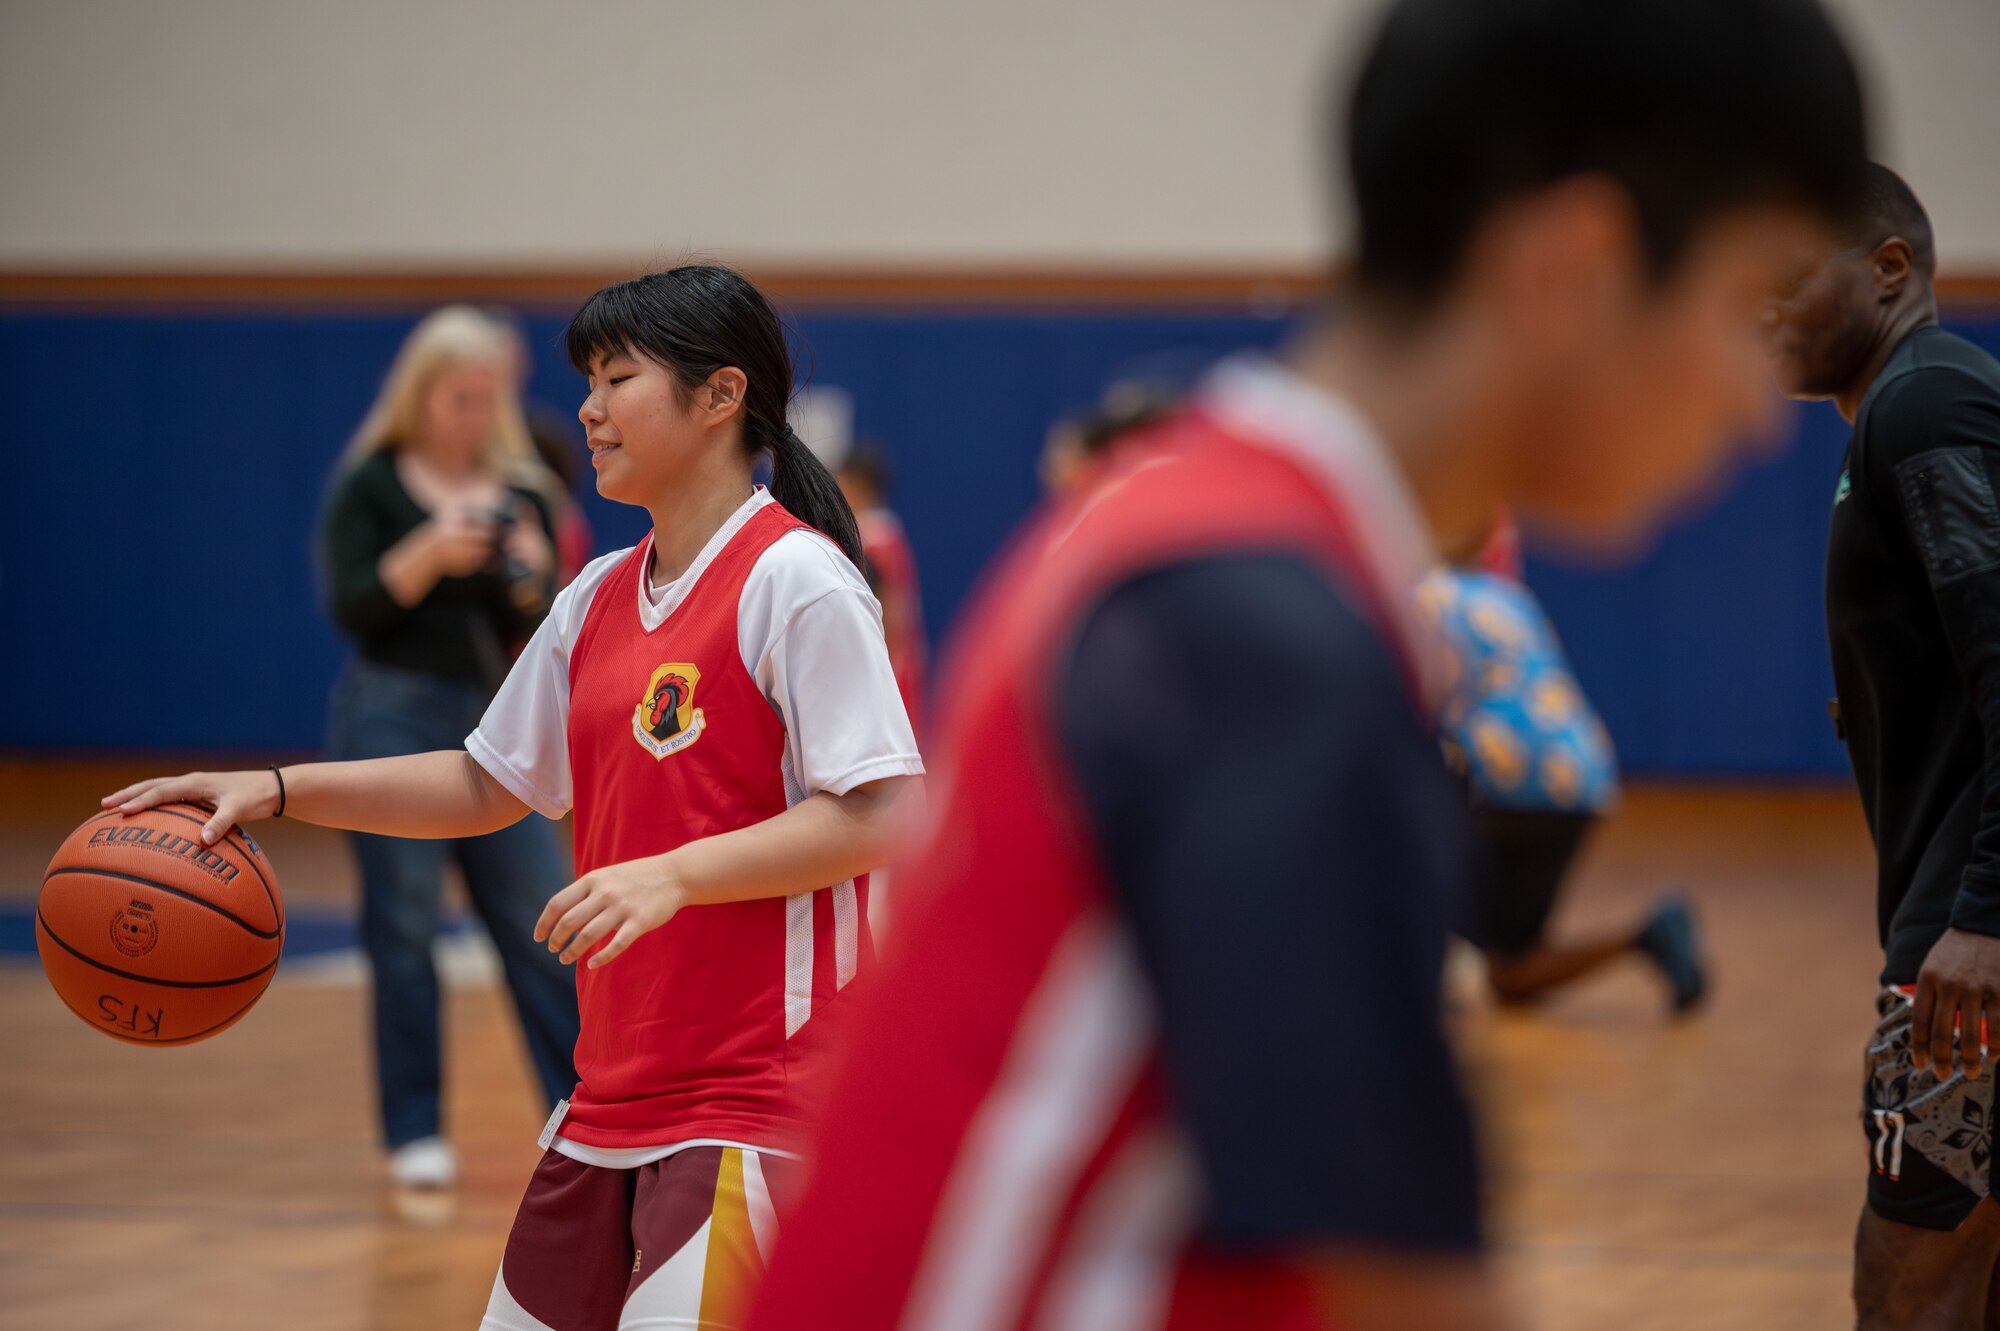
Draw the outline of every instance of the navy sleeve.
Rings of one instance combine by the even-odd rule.
[[[1988,935],[2000,934],[2000,499],[2000,393],[1969,375],[1942,367],[1914,370],[1886,384],[1868,411],[1869,459],[1891,475],[1907,537],[1924,564],[1938,617],[1981,728],[1985,755],[1978,825],[1951,916],[1952,927]]]
[[[1235,554],[1155,569],[1115,589],[1088,617],[1058,678],[1061,741],[1154,994],[1169,1088],[1206,1184],[1205,1238],[1224,1246],[1262,1248],[1349,1242],[1461,1251],[1479,1244],[1479,1191],[1472,1125],[1440,1023],[1439,990],[1448,919],[1473,870],[1469,816],[1384,641],[1322,573],[1291,555]]]

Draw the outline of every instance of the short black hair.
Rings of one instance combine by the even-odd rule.
[[[1105,454],[1124,437],[1173,415],[1181,405],[1182,393],[1172,386],[1143,380],[1128,380],[1110,385],[1096,406],[1063,418],[1061,427],[1073,432],[1079,451],[1086,457],[1097,457]]]
[[[836,470],[839,475],[853,476],[869,486],[877,495],[886,497],[894,487],[894,469],[886,450],[878,440],[865,436],[856,439],[849,454]]]
[[[1652,274],[1666,276],[1701,226],[1725,211],[1763,203],[1799,204],[1832,221],[1843,215],[1858,191],[1867,153],[1863,94],[1850,54],[1817,0],[1396,0],[1380,25],[1346,105],[1346,151],[1359,221],[1354,283],[1363,295],[1424,307],[1450,287],[1483,220],[1510,199],[1582,174],[1607,176],[1631,195]]]
[[[1927,280],[1935,275],[1936,261],[1934,235],[1928,214],[1910,186],[1892,169],[1871,161],[1866,167],[1863,184],[1850,209],[1836,228],[1841,241],[1870,252],[1890,237],[1900,237],[1910,245],[1914,266]]]

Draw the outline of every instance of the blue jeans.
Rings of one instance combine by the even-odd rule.
[[[573,1091],[577,1079],[572,1056],[580,1025],[572,975],[531,933],[546,900],[572,877],[551,828],[536,815],[486,836],[441,840],[417,840],[351,833],[363,888],[362,938],[374,977],[373,1014],[381,1116],[385,1141],[391,1148],[441,1132],[440,988],[431,949],[441,916],[443,873],[448,858],[461,867],[471,901],[499,954],[540,1085],[550,1106]],[[336,683],[331,702],[329,757],[354,760],[458,748],[476,726],[488,699],[473,685],[354,659]]]

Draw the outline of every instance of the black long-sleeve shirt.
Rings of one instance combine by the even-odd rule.
[[[1829,540],[1826,609],[1840,718],[1878,859],[1878,921],[1885,952],[1884,983],[1913,983],[1928,951],[1947,927],[2000,936],[2000,500],[2000,363],[1972,344],[1935,326],[1915,330],[1898,346],[1861,403],[1835,502]]]
[[[327,603],[335,623],[364,659],[492,689],[504,676],[515,645],[529,636],[544,616],[553,594],[552,573],[536,578],[532,596],[518,603],[498,563],[469,576],[444,576],[416,606],[398,605],[379,578],[382,555],[429,517],[401,484],[391,450],[385,448],[360,461],[338,478],[328,501],[319,534]],[[538,522],[547,536],[553,528],[547,500],[529,489],[511,488],[515,520]]]

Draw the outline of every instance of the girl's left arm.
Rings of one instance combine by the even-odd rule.
[[[593,968],[608,964],[645,933],[669,921],[682,907],[791,895],[846,881],[893,859],[901,831],[921,805],[921,777],[897,776],[864,783],[841,795],[818,792],[783,813],[756,824],[693,842],[664,854],[611,865],[586,875],[552,897],[537,922],[533,935],[571,964],[608,939],[588,963]]]

